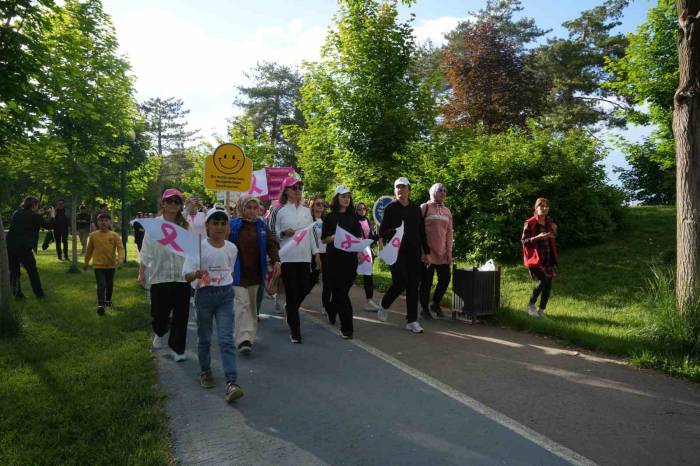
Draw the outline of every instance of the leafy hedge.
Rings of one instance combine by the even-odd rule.
[[[413,190],[412,199],[425,200],[429,187],[437,181],[444,183],[448,189],[447,205],[451,208],[455,219],[455,252],[457,257],[478,260],[489,258],[517,258],[521,252],[519,240],[524,220],[532,215],[534,201],[538,196],[551,199],[551,214],[559,228],[558,244],[562,246],[591,244],[602,241],[614,232],[621,219],[624,195],[621,191],[606,184],[606,176],[601,162],[606,154],[604,145],[583,131],[574,130],[563,133],[538,128],[533,124],[526,130],[512,130],[501,134],[489,135],[458,129],[437,131],[430,139],[412,145],[405,156],[404,167],[410,167]]]

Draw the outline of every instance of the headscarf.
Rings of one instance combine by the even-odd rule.
[[[438,189],[443,188],[441,189],[446,189],[445,185],[441,183],[434,183],[430,188],[429,190],[430,200],[435,203],[441,205],[443,204],[437,202],[436,199],[436,194]]]
[[[244,194],[239,198],[238,203],[238,211],[240,216],[242,217],[246,205],[251,202],[255,202],[257,205],[259,210],[260,204],[260,200],[256,197],[246,194]]]

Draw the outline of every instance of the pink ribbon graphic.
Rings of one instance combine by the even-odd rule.
[[[161,244],[165,246],[170,245],[171,248],[178,252],[185,252],[176,242],[177,236],[177,232],[174,226],[164,222],[161,226],[161,230],[164,236],[162,239],[156,240]]]
[[[292,238],[292,239],[297,245],[303,240],[306,235],[308,230],[305,227],[303,230],[295,234]]]
[[[371,257],[371,255],[366,254],[363,252],[361,252],[361,263],[366,263],[364,262],[370,263],[372,262]]]
[[[341,244],[341,249],[348,249],[353,245],[351,244],[360,243],[360,241],[358,240],[353,240],[351,236],[347,234],[345,235],[345,239]]]
[[[260,193],[264,192],[259,188],[257,186],[257,178],[253,173],[252,178],[252,184],[251,188],[247,194]]]
[[[397,238],[393,238],[391,242],[391,245],[397,248],[399,248],[401,244],[401,239]]]

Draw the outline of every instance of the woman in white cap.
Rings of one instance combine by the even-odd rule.
[[[448,287],[451,276],[451,271],[453,239],[453,221],[450,209],[444,205],[447,193],[446,187],[441,183],[436,183],[429,189],[430,201],[421,205],[422,214],[424,220],[427,239],[430,250],[431,265],[424,269],[420,287],[421,316],[428,320],[432,318],[430,311],[434,312],[437,317],[443,317],[440,303]],[[428,305],[435,271],[437,275],[438,281],[434,291],[432,302]]]
[[[315,259],[317,268],[321,267],[319,254],[311,233],[298,237],[299,241],[294,238],[296,234],[309,227],[313,222],[310,210],[302,203],[303,182],[295,177],[287,177],[283,183],[280,199],[281,206],[276,215],[274,223],[277,237],[280,241],[280,252],[284,249],[287,244],[293,241],[297,242],[296,246],[288,248],[288,254],[284,255],[280,254],[283,281],[286,295],[286,311],[287,321],[290,331],[290,339],[292,343],[298,344],[302,343],[300,326],[299,307],[308,293],[311,273],[311,261]]]
[[[406,294],[406,329],[414,333],[422,333],[423,329],[417,321],[418,315],[418,287],[423,268],[430,265],[430,250],[427,242],[422,213],[420,207],[409,200],[410,184],[407,178],[401,177],[394,182],[395,199],[385,208],[383,217],[379,229],[379,235],[386,243],[390,241],[399,227],[404,223],[404,234],[400,245],[396,262],[390,266],[392,281],[391,285],[382,299],[378,319],[385,322],[388,318],[388,309],[397,297],[405,290]]]
[[[334,246],[335,233],[338,226],[358,238],[362,236],[362,229],[352,201],[352,196],[348,187],[340,185],[336,188],[334,197],[331,202],[331,211],[324,220],[322,232],[322,239],[327,245],[327,268],[324,272],[324,280],[328,278],[331,289],[331,299],[330,306],[327,310],[329,322],[335,324],[336,315],[340,316],[341,326],[341,334],[344,339],[353,339],[353,311],[349,293],[357,274],[358,260],[358,253],[342,251]]]
[[[168,345],[171,349],[173,358],[177,363],[186,360],[185,354],[189,309],[190,287],[185,280],[182,274],[182,270],[185,258],[172,252],[167,247],[152,239],[146,232],[140,254],[141,260],[138,279],[141,285],[145,287],[145,268],[148,267],[149,272],[152,326],[155,335],[153,342],[154,349],[159,349],[165,347],[165,336],[169,331]],[[172,188],[164,190],[161,201],[161,209],[158,217],[187,229],[188,225],[182,213],[183,203],[183,195],[179,190]]]

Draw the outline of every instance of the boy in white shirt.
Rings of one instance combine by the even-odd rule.
[[[226,380],[226,401],[231,402],[243,396],[243,391],[236,383],[237,377],[236,358],[233,335],[234,323],[233,303],[234,297],[232,273],[238,250],[234,244],[226,240],[229,235],[229,225],[228,216],[222,207],[214,207],[207,212],[205,222],[207,237],[201,244],[201,265],[189,258],[185,262],[183,269],[184,278],[196,290],[195,297],[197,312],[198,338],[198,357],[200,365],[200,385],[204,388],[214,388],[214,382],[211,370],[210,352],[213,320],[216,320],[217,333],[223,367]]]

